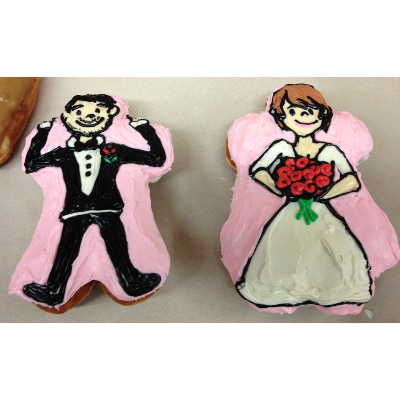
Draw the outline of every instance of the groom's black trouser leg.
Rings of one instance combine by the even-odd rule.
[[[56,256],[46,284],[42,285],[35,283],[27,284],[23,289],[25,294],[38,302],[47,304],[51,306],[62,303],[64,299],[65,291],[67,283],[72,271],[72,266],[79,253],[82,238],[90,223],[87,218],[73,217],[64,221],[62,233]]]
[[[54,291],[64,292],[69,278],[71,274],[73,263],[78,256],[83,236],[87,229],[89,224],[86,218],[72,217],[64,222],[63,230],[56,257],[51,271],[48,278],[47,285]]]
[[[141,273],[133,266],[130,260],[128,250],[128,246],[124,227],[118,214],[112,214],[108,213],[107,215],[99,214],[96,217],[96,222],[99,226],[101,234],[105,242],[108,253],[113,264],[120,284],[124,291],[130,296],[137,297],[150,292],[156,288],[162,279],[158,274],[152,273],[147,274]]]

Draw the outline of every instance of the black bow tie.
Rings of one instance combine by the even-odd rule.
[[[96,137],[94,137],[90,139],[85,143],[83,143],[79,140],[76,141],[74,145],[74,151],[93,150],[97,149],[98,148],[102,146],[98,144]]]

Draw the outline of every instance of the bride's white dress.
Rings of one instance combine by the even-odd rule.
[[[328,306],[346,303],[363,303],[371,299],[371,281],[367,258],[359,242],[352,233],[345,222],[328,203],[313,201],[312,208],[318,215],[318,219],[307,226],[303,218],[297,220],[296,215],[299,211],[298,201],[286,203],[265,226],[254,252],[248,261],[243,273],[241,282],[237,287],[240,294],[249,301],[260,306],[287,306],[311,303]],[[292,144],[282,140],[272,145],[255,164],[251,172],[263,167],[271,173],[279,162],[281,157],[296,157]],[[340,174],[342,175],[353,171],[343,153],[335,146],[328,144],[321,148],[315,159],[329,163],[334,162]]]

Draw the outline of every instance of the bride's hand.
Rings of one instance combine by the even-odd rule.
[[[360,184],[358,180],[355,175],[351,174],[349,174],[335,183],[332,187],[322,198],[322,199],[327,200],[348,193],[355,191],[356,191],[360,188]]]

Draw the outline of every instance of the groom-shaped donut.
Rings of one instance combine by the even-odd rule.
[[[60,118],[71,136],[66,147],[59,147],[44,154],[40,153],[46,142],[53,122],[44,122],[38,126],[38,133],[33,138],[25,160],[26,173],[32,173],[46,167],[61,167],[66,187],[65,207],[59,217],[63,224],[63,229],[56,257],[46,284],[31,283],[24,286],[24,294],[40,303],[54,306],[63,302],[67,283],[72,271],[73,264],[78,255],[82,239],[89,226],[93,224],[98,225],[121,287],[130,296],[137,297],[153,291],[160,283],[161,277],[154,273],[141,273],[132,264],[129,257],[125,231],[120,218],[124,205],[116,184],[116,177],[120,166],[127,163],[133,163],[158,167],[162,166],[166,158],[164,149],[153,127],[144,119],[134,120],[127,116],[130,120],[130,126],[140,133],[150,147],[149,151],[131,148],[127,146],[113,143],[106,143],[105,138],[101,133],[107,130],[120,110],[110,95],[76,95],[65,107],[65,111]]]

